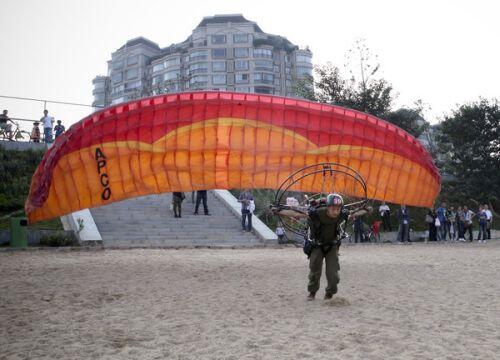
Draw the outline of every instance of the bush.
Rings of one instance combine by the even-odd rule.
[[[43,246],[59,247],[60,246],[69,246],[73,245],[73,240],[70,236],[63,234],[57,233],[55,234],[47,235],[42,237],[40,240],[40,245]]]

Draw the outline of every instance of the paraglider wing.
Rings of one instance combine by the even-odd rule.
[[[25,208],[31,222],[59,216],[82,209],[101,206],[116,201],[147,194],[205,189],[260,188],[277,189],[282,181],[292,172],[305,166],[325,162],[341,163],[354,169],[365,179],[369,198],[418,206],[431,206],[440,190],[440,176],[429,154],[417,140],[396,126],[369,115],[344,108],[294,99],[265,95],[222,92],[193,92],[157,96],[114,106],[95,113],[75,124],[55,142],[45,155],[34,175]],[[321,188],[320,178],[299,184],[294,190],[316,192]],[[338,183],[336,191],[359,195],[346,184]]]

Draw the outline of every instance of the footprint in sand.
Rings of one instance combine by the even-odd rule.
[[[350,306],[351,304],[349,300],[343,297],[333,297],[333,298],[324,302],[324,305],[329,306],[341,307],[344,306]]]

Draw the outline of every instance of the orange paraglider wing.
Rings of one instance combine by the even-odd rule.
[[[366,114],[344,108],[294,99],[264,95],[221,92],[192,92],[157,96],[114,106],[95,113],[75,124],[55,142],[45,155],[34,175],[25,208],[31,222],[56,217],[86,208],[96,207],[132,197],[155,193],[207,189],[262,188],[276,189],[290,173],[305,166],[323,162],[341,163],[354,169],[365,179],[369,198],[418,206],[432,206],[440,188],[440,176],[428,152],[415,138],[390,123]],[[313,181],[302,185],[298,191],[317,191],[321,185]]]

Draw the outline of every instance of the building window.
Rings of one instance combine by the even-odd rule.
[[[152,69],[153,73],[155,73],[161,71],[165,68],[164,65],[163,61],[162,63],[155,64]]]
[[[136,55],[128,57],[127,62],[127,66],[134,65],[138,63],[139,59],[139,55]]]
[[[126,80],[128,80],[133,79],[138,77],[138,72],[139,74],[138,68],[131,68],[126,71]]]
[[[190,61],[190,55],[188,54],[189,55],[184,55],[183,60],[184,63],[186,63]]]
[[[246,58],[250,55],[249,54],[248,48],[235,48],[234,51],[234,57],[237,58]]]
[[[112,100],[111,105],[113,105],[121,103],[125,101],[125,98],[123,97],[122,97]]]
[[[235,70],[248,70],[248,61],[246,60],[236,60],[235,63]]]
[[[260,86],[256,86],[254,92],[257,93],[268,94],[272,94],[272,89],[270,87]]]
[[[296,57],[296,61],[299,62],[303,62],[311,64],[312,62],[312,60],[311,56],[304,55],[300,54],[297,54]]]
[[[206,60],[208,56],[208,54],[206,50],[198,50],[200,51],[195,51],[190,54],[190,59],[191,61],[202,60]]]
[[[235,87],[235,91],[238,92],[246,92],[244,93],[250,92],[250,88],[248,87]]]
[[[285,67],[285,74],[290,74],[291,72],[290,67]]]
[[[204,73],[208,72],[208,63],[206,62],[198,62],[200,63],[195,63],[190,65],[189,68],[190,74]]]
[[[254,73],[253,75],[253,79],[255,83],[257,83],[272,84],[274,81],[274,75],[265,73]]]
[[[212,78],[212,84],[215,85],[221,85],[226,84],[226,75],[213,75]]]
[[[278,65],[274,65],[273,69],[274,67],[274,72],[279,73],[280,71],[280,67]]]
[[[312,76],[312,69],[311,67],[301,66],[297,66],[296,68],[296,72],[297,76],[301,76],[308,75]]]
[[[248,34],[234,34],[233,37],[233,43],[247,43],[248,41]]]
[[[224,61],[216,61],[212,63],[212,71],[215,72],[226,71],[226,62]]]
[[[114,61],[112,64],[112,68],[113,70],[117,70],[122,69],[124,64],[123,60],[118,60],[120,61]]]
[[[276,77],[274,79],[274,84],[279,86],[280,84],[280,79]]]
[[[212,44],[225,44],[226,42],[226,36],[224,35],[212,35],[211,40]]]
[[[156,85],[162,82],[163,80],[163,76],[161,75],[159,76],[157,76],[153,77],[152,82],[153,85]]]
[[[254,69],[256,70],[260,70],[273,71],[273,65],[272,61],[262,60],[257,60],[255,61],[254,62]]]
[[[257,58],[267,58],[272,59],[272,50],[268,49],[254,49],[253,52],[254,57]]]
[[[135,89],[141,86],[141,81],[134,81],[125,84],[125,91]]]
[[[245,73],[239,74],[240,73],[236,74],[235,75],[235,83],[237,84],[248,83],[249,81],[249,74]]]
[[[171,67],[172,66],[176,66],[180,65],[180,58],[179,57],[175,58],[169,59],[164,62],[165,66],[165,68]]]
[[[114,73],[111,77],[113,83],[115,84],[120,82],[123,81],[123,77],[122,72],[117,72],[119,73]]]
[[[122,84],[123,85],[114,86],[112,91],[113,95],[120,94],[122,93],[124,89],[124,85]]]
[[[202,88],[207,86],[208,77],[205,75],[197,75],[190,78],[190,88],[193,89]]]
[[[179,71],[169,71],[164,74],[164,81],[175,80],[177,79],[179,75]]]
[[[94,90],[101,89],[103,89],[105,86],[105,82],[103,81],[98,81],[100,82],[95,82],[94,85]]]
[[[217,59],[222,59],[226,58],[226,49],[222,48],[217,48],[219,49],[212,49],[212,58]]]

